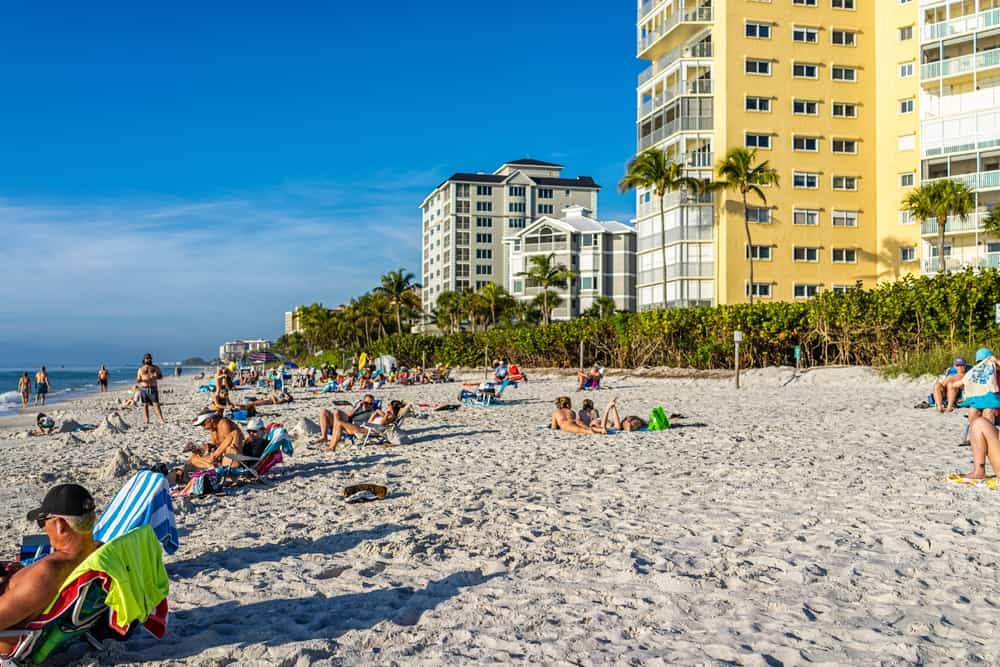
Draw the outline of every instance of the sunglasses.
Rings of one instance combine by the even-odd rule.
[[[49,519],[53,518],[51,515],[43,514],[36,519],[36,522],[39,529],[44,529],[46,524]]]

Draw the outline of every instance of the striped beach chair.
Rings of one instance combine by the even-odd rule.
[[[179,539],[170,491],[169,483],[164,475],[148,470],[143,470],[136,473],[116,494],[102,514],[94,530],[94,539],[106,543],[142,525],[150,525],[166,553],[173,554],[179,546]]]

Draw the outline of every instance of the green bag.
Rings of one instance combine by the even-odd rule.
[[[669,429],[671,427],[669,419],[663,408],[657,405],[651,412],[647,427],[649,431],[660,431]]]

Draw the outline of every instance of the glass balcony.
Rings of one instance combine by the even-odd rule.
[[[963,183],[971,189],[976,190],[987,190],[1000,188],[1000,170],[994,170],[992,171],[974,172],[966,174],[951,176],[950,179]],[[928,179],[924,182],[930,182],[950,177],[941,177]]]
[[[1000,268],[1000,253],[994,252],[970,257],[950,257],[946,256],[946,269],[949,271],[961,271],[969,268],[976,269],[987,269]],[[932,257],[923,260],[921,264],[922,272],[927,274],[939,272],[939,262],[937,257]]]
[[[649,134],[639,137],[639,151],[644,150],[662,141],[679,132],[710,130],[713,128],[713,118],[709,116],[699,116],[695,117],[684,117],[678,118],[654,130]]]
[[[713,226],[687,226],[685,227],[674,227],[666,229],[666,234],[667,244],[684,241],[711,241],[713,238]],[[642,237],[638,239],[638,252],[646,251],[659,248],[661,245],[661,235],[657,232],[650,235]]]
[[[677,11],[666,19],[661,25],[654,29],[641,29],[637,42],[637,53],[639,57],[659,40],[669,34],[680,26],[689,26],[693,24],[710,23],[713,19],[713,9],[710,5],[686,11]]]
[[[686,47],[679,47],[672,50],[641,72],[638,77],[638,86],[649,80],[655,75],[664,71],[679,60],[683,58],[703,59],[712,57],[713,51],[711,43],[701,43]]]
[[[988,214],[985,209],[980,209],[969,215],[964,221],[957,216],[950,216],[947,220],[945,227],[945,234],[952,234],[984,232],[983,222]],[[937,224],[936,220],[928,220],[921,223],[921,232],[922,236],[929,236],[933,237],[937,235]]]
[[[973,54],[969,54],[927,63],[921,65],[921,77],[923,81],[964,74],[979,70],[988,69],[1000,66],[1000,47]]]
[[[950,20],[927,24],[924,26],[922,35],[923,41],[934,41],[981,30],[985,30],[1000,26],[1000,8],[994,8],[979,13],[962,16]]]
[[[661,94],[654,96],[648,101],[641,104],[638,116],[642,118],[667,105],[679,96],[690,95],[711,95],[713,91],[712,79],[698,79],[690,81],[683,81],[665,90]]]

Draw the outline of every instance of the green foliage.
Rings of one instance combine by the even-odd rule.
[[[972,190],[964,183],[950,179],[942,179],[929,182],[909,192],[903,200],[903,204],[911,216],[922,222],[933,218],[937,224],[937,246],[939,262],[938,270],[943,273],[947,270],[944,252],[944,237],[948,216],[956,216],[963,221],[975,210],[975,196]]]

